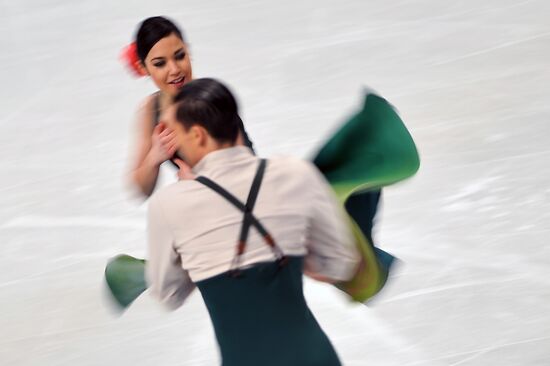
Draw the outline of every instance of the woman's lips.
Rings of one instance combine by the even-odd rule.
[[[185,79],[185,77],[183,76],[170,82],[168,83],[175,86],[179,89],[180,88],[184,85]]]

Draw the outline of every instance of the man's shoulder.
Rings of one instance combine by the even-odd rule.
[[[312,162],[292,156],[280,156],[269,159],[269,162],[278,173],[290,176],[297,180],[306,179],[315,175],[318,174],[318,169]]]
[[[270,164],[277,168],[280,168],[286,172],[290,174],[308,174],[316,170],[315,165],[309,161],[299,158],[291,156],[277,156],[269,159]]]
[[[172,203],[180,200],[184,202],[186,201],[186,198],[193,194],[193,192],[199,185],[197,181],[191,180],[182,180],[162,187],[154,192],[149,201],[149,205],[155,205],[163,207],[168,206]]]

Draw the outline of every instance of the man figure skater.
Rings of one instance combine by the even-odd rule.
[[[175,160],[184,170],[187,165],[192,169],[184,175],[195,179],[184,179],[159,190],[150,200],[148,219],[149,260],[146,269],[151,294],[175,310],[196,287],[200,290],[212,320],[224,366],[272,365],[301,366],[333,366],[341,365],[334,348],[308,308],[302,293],[302,277],[304,273],[318,280],[334,283],[347,280],[354,274],[359,258],[344,212],[324,178],[311,163],[293,158],[259,159],[247,147],[235,145],[239,131],[237,106],[233,96],[224,85],[213,79],[197,79],[185,85],[175,99],[175,103],[163,115],[162,121],[175,131],[179,155],[186,161]]]

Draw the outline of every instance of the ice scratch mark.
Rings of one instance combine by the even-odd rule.
[[[455,366],[463,364],[482,355],[493,351],[502,348],[529,343],[537,342],[543,340],[550,339],[550,337],[537,337],[539,338],[534,338],[513,342],[506,343],[498,345],[488,347],[479,351],[473,355],[465,359],[448,366]]]
[[[57,217],[35,216],[30,215],[28,216],[21,216],[8,221],[1,225],[0,229],[17,228],[69,228],[73,227],[104,228],[125,229],[144,230],[146,226],[145,220],[116,217],[97,217],[91,216],[69,217]]]
[[[501,44],[474,52],[465,54],[461,56],[437,62],[430,64],[430,66],[439,66],[444,65],[469,58],[489,53],[498,50],[519,44],[531,41],[550,36],[550,32],[546,32],[514,41],[505,42]]]
[[[505,279],[501,279],[492,281],[473,281],[467,282],[444,286],[436,286],[419,290],[406,292],[401,295],[396,296],[379,302],[382,303],[380,304],[397,301],[414,297],[426,295],[439,292],[457,289],[466,287],[479,286],[483,286],[493,284],[497,284],[516,281],[521,280],[526,278],[523,276],[513,276]]]
[[[518,341],[512,342],[503,343],[491,346],[469,351],[449,354],[439,357],[431,359],[428,359],[407,364],[406,366],[412,366],[424,364],[428,364],[433,365],[433,362],[462,356],[469,356],[464,359],[447,366],[455,366],[459,365],[483,355],[498,349],[524,344],[548,340],[550,339],[550,335],[545,337],[539,337],[526,339]]]

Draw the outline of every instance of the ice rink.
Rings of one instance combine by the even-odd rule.
[[[540,0],[383,1],[379,0],[313,1],[136,1],[0,0],[0,96],[2,113],[0,119],[0,366],[36,366],[109,365],[124,366],[217,365],[219,361],[213,330],[198,292],[181,309],[170,314],[145,295],[121,316],[108,303],[102,278],[107,259],[122,252],[138,256],[145,255],[145,204],[133,198],[124,184],[136,109],[142,98],[155,90],[151,81],[133,79],[118,60],[119,51],[132,40],[136,25],[145,17],[164,14],[181,24],[190,43],[195,77],[216,77],[228,82],[239,97],[243,119],[260,155],[269,156],[282,153],[309,157],[323,138],[360,105],[364,86],[372,87],[396,106],[416,141],[423,162],[416,178],[386,189],[376,233],[378,245],[403,260],[387,288],[370,307],[352,304],[331,287],[306,281],[306,298],[346,365],[419,366],[550,366],[550,66],[550,1]],[[165,182],[175,180],[174,171],[167,166]]]

